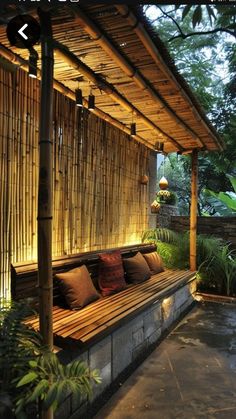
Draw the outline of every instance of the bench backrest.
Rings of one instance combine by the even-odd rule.
[[[89,271],[95,286],[98,288],[99,260],[99,254],[113,251],[118,249],[121,251],[122,257],[132,257],[138,252],[145,253],[149,253],[156,250],[156,246],[153,244],[135,244],[137,245],[127,246],[117,248],[100,250],[91,252],[87,252],[55,258],[52,263],[54,280],[53,283],[54,289],[53,291],[54,305],[59,304],[64,304],[64,300],[59,290],[58,284],[55,278],[55,274],[67,271],[74,268],[85,264]],[[12,266],[11,286],[13,299],[18,300],[25,298],[33,298],[36,304],[38,299],[38,289],[37,285],[38,279],[37,277],[38,273],[38,268],[37,263],[27,262],[25,263],[18,263]]]

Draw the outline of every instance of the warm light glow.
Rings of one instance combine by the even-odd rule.
[[[163,300],[162,305],[167,305],[169,301],[169,298],[167,298]]]
[[[174,296],[170,296],[172,297],[165,298],[162,302],[162,307],[163,317],[166,321],[169,318],[172,312],[172,309],[174,305]]]

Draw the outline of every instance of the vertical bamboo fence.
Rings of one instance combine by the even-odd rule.
[[[53,180],[54,186],[53,209],[53,256],[112,247],[140,242],[141,233],[148,227],[148,187],[140,183],[140,177],[148,172],[149,151],[145,146],[136,142],[126,134],[95,116],[86,109],[76,108],[74,102],[55,91],[54,95],[53,118]],[[29,78],[27,74],[19,69],[13,72],[6,71],[0,67],[0,162],[1,166],[0,215],[0,254],[1,296],[10,296],[10,263],[35,260],[37,256],[37,200],[38,178],[39,104],[40,81]]]

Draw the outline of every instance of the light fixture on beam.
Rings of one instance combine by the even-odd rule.
[[[88,99],[88,109],[90,110],[94,110],[95,108],[95,97],[92,93],[92,89],[91,88],[90,93]]]
[[[156,142],[154,146],[155,151],[162,153],[164,152],[164,143],[162,142]]]
[[[82,92],[83,91],[79,88],[75,90],[76,102],[76,106],[81,107],[83,107],[83,103]]]
[[[134,137],[136,134],[136,123],[132,122],[131,124],[130,131],[131,136]]]
[[[36,51],[32,48],[31,50],[30,48],[29,62],[28,66],[29,72],[29,76],[32,78],[37,78],[37,66],[38,56],[37,51]]]

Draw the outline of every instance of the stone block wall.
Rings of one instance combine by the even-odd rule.
[[[212,235],[223,239],[231,243],[236,249],[236,217],[197,217],[197,230],[198,234],[203,234]],[[185,216],[171,216],[170,228],[178,232],[185,231],[189,229],[189,217]]]
[[[177,206],[165,204],[161,204],[160,210],[159,211],[157,215],[156,224],[157,222],[157,227],[168,228],[170,228],[171,220],[171,219],[173,216],[177,216],[179,214]]]
[[[159,299],[135,318],[131,320],[94,345],[81,355],[75,352],[63,351],[59,352],[59,357],[67,362],[71,359],[79,359],[85,361],[91,369],[99,369],[102,380],[102,384],[94,387],[92,400],[88,403],[86,399],[76,401],[76,397],[67,397],[59,408],[55,416],[56,419],[77,419],[85,417],[88,406],[110,386],[114,380],[142,354],[153,344],[157,343],[161,336],[180,316],[193,302],[196,289],[196,281],[193,280],[168,297]]]

